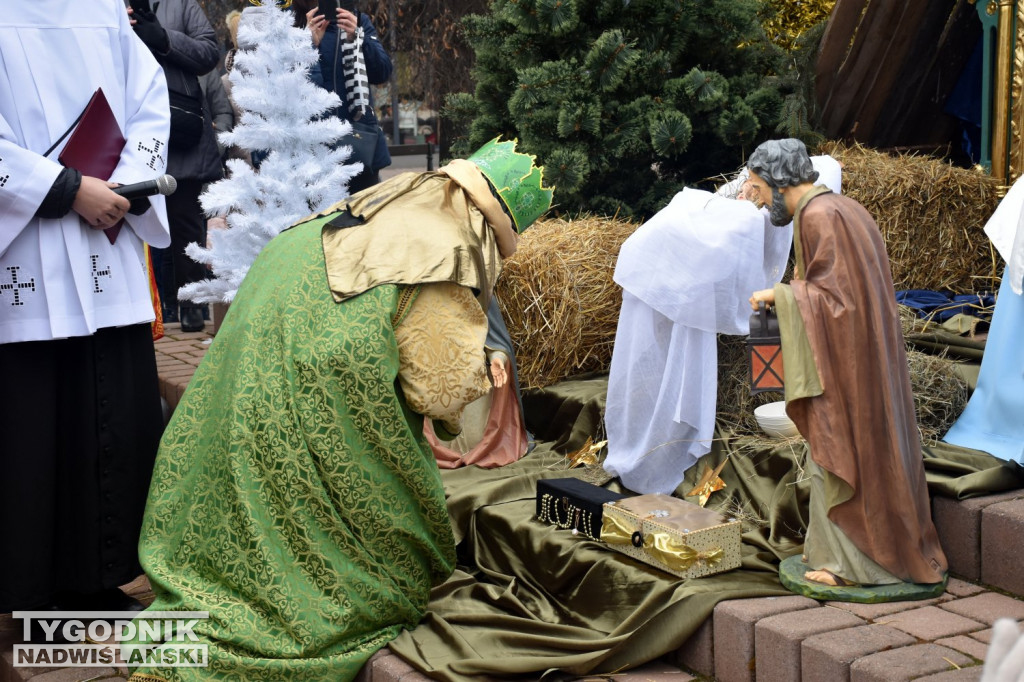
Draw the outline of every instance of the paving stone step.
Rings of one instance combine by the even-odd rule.
[[[994,579],[1006,585],[1000,587],[1024,597],[1024,585],[1019,574],[1015,579],[1009,575],[1016,560],[1013,549],[1024,531],[1024,504],[1002,506],[1006,503],[1024,500],[1024,489],[962,500],[942,497],[932,497],[932,512],[941,545],[948,559],[951,573],[971,583],[986,582],[995,585]],[[1003,544],[1015,531],[1015,539],[1011,544]],[[983,519],[989,520],[983,525]]]

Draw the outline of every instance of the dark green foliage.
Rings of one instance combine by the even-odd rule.
[[[640,54],[626,38],[621,30],[610,30],[599,36],[585,57],[583,75],[604,92],[613,92],[631,72]]]
[[[489,15],[465,18],[465,36],[475,51],[476,93],[449,96],[444,113],[470,132],[453,147],[453,154],[465,156],[493,137],[518,138],[521,150],[535,154],[546,167],[546,181],[557,186],[555,198],[558,210],[645,218],[663,206],[684,183],[698,184],[706,178],[738,168],[752,148],[765,139],[785,135],[810,136],[804,97],[811,87],[794,72],[794,57],[768,42],[757,19],[763,0],[491,0]]]
[[[657,114],[651,122],[650,127],[652,147],[657,154],[663,157],[675,157],[684,153],[689,145],[692,135],[692,126],[689,119],[683,114],[677,111],[667,110]]]
[[[780,119],[783,108],[783,99],[777,89],[766,87],[761,87],[745,97],[744,101],[756,117],[760,125],[771,127],[772,123]]]
[[[751,107],[743,100],[736,98],[730,104],[721,114],[717,131],[718,136],[725,145],[739,140],[746,147],[755,141],[760,127],[757,117]]]

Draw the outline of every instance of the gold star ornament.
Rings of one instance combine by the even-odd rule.
[[[698,502],[701,507],[704,507],[712,493],[720,490],[726,487],[726,484],[719,476],[724,466],[728,460],[728,455],[713,471],[706,463],[700,480],[694,488],[686,494],[687,497],[694,496],[698,496]]]
[[[580,449],[566,455],[567,464],[567,468],[575,468],[581,466],[595,466],[598,462],[598,456],[602,448],[607,444],[606,440],[595,443],[589,436],[586,441]]]

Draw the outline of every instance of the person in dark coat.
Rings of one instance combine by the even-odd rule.
[[[389,81],[393,67],[391,60],[380,40],[377,31],[368,15],[358,11],[354,14],[344,9],[337,9],[336,22],[330,22],[319,12],[316,3],[300,2],[293,4],[297,26],[309,26],[314,45],[318,48],[319,60],[311,72],[311,80],[322,87],[339,95],[342,103],[331,113],[339,118],[363,126],[379,129],[372,96],[367,87],[368,106],[357,111],[351,105],[348,84],[350,77],[345,71],[343,60],[343,48],[346,41],[351,41],[361,34],[361,53],[368,84],[381,84]],[[376,154],[370,166],[349,182],[350,193],[354,193],[380,182],[379,170],[390,165],[391,160],[385,135],[381,132],[378,136]]]
[[[218,156],[222,166],[226,156],[227,149],[216,136],[223,132],[229,132],[233,130],[236,118],[234,108],[229,98],[220,74],[217,70],[213,70],[199,78],[200,87],[204,97],[204,103],[211,117],[218,150]]]
[[[227,175],[226,161],[228,157],[229,148],[220,141],[219,136],[220,132],[229,132],[233,130],[236,119],[235,109],[229,98],[220,73],[216,69],[199,78],[201,88],[204,94],[204,102],[212,116],[214,130],[218,136],[217,143],[220,161]],[[202,245],[210,249],[209,236],[211,230],[228,229],[226,214],[211,215],[206,222],[206,227],[208,242]]]
[[[185,254],[186,245],[193,242],[206,244],[206,221],[198,199],[204,184],[222,178],[222,167],[211,114],[208,107],[202,106],[203,98],[198,78],[216,67],[220,56],[215,31],[196,0],[157,0],[148,11],[146,1],[133,0],[132,16],[136,33],[147,46],[164,69],[172,105],[172,123],[167,172],[177,180],[177,190],[166,199],[172,242],[168,251],[158,254],[154,249],[154,261],[166,322],[178,319],[177,291],[184,285],[207,278],[205,267]],[[201,331],[204,327],[202,306],[183,304],[179,307],[182,331]],[[188,118],[189,101],[198,102],[203,120],[198,134],[191,138],[177,121]]]

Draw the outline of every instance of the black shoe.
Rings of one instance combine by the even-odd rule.
[[[184,332],[197,332],[202,331],[205,327],[205,323],[203,319],[202,310],[200,307],[182,307],[180,310],[180,318],[181,330]]]
[[[177,323],[179,320],[177,306],[163,306],[162,322],[166,323]]]

